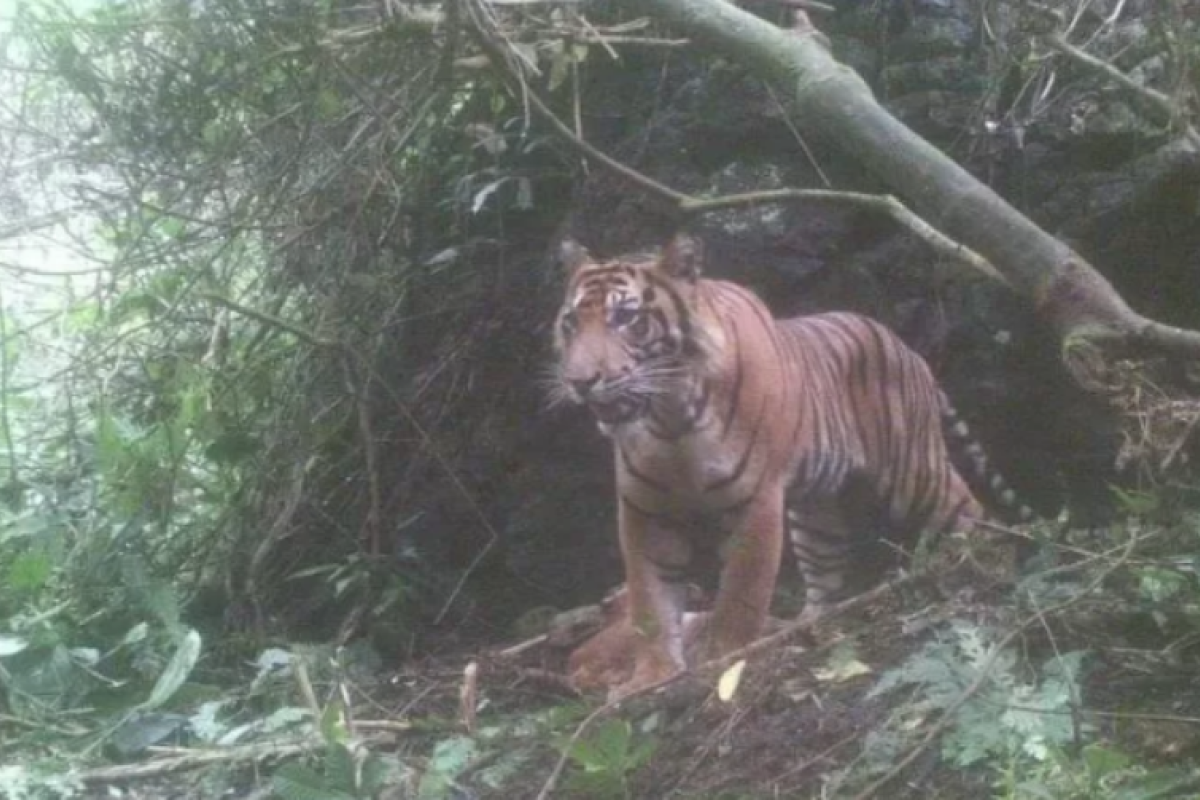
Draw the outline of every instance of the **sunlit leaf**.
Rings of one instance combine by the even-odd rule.
[[[189,629],[179,642],[172,658],[154,686],[149,698],[142,704],[142,709],[157,709],[169,700],[187,680],[199,659],[202,641],[199,633],[193,629]]]
[[[10,656],[23,651],[29,646],[27,640],[15,636],[4,634],[0,634],[0,657]]]
[[[727,703],[731,701],[736,693],[746,664],[745,659],[740,659],[723,672],[718,681],[717,692],[719,700]]]

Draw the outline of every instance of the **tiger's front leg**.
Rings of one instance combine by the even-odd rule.
[[[616,699],[665,680],[685,669],[682,617],[686,601],[686,577],[691,558],[691,545],[684,534],[656,519],[647,517],[621,499],[619,510],[620,538],[628,590],[630,619],[636,638],[633,673],[630,679],[610,691],[609,700]]]
[[[705,654],[709,659],[721,657],[748,644],[757,638],[764,629],[779,569],[784,533],[783,510],[783,491],[781,487],[770,487],[760,491],[743,514],[724,548],[719,590],[709,628]]]

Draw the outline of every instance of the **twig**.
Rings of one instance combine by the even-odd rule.
[[[778,5],[810,11],[830,14],[835,13],[837,9],[835,6],[816,0],[769,0]]]
[[[547,106],[537,94],[524,85],[520,72],[513,64],[505,50],[500,47],[486,29],[476,10],[476,3],[472,2],[470,6],[471,30],[477,43],[498,71],[513,93],[524,97],[533,109],[541,115],[562,138],[589,159],[603,166],[653,195],[678,206],[690,197],[656,181],[609,156],[582,139]]]
[[[2,438],[7,460],[8,473],[5,483],[16,489],[19,485],[18,459],[16,454],[9,415],[9,404],[10,392],[9,381],[11,374],[11,368],[9,356],[9,333],[7,324],[8,318],[5,310],[3,293],[0,293],[0,438]]]
[[[994,280],[1007,284],[1007,279],[984,257],[970,248],[947,237],[904,205],[894,195],[877,195],[857,192],[786,188],[781,189],[722,196],[715,198],[690,198],[680,204],[684,214],[699,214],[742,205],[813,200],[829,203],[844,203],[868,208],[885,214],[914,234],[937,252],[953,260],[959,261]]]
[[[1139,536],[1131,536],[1121,555],[1082,590],[1068,599],[1046,609],[1037,611],[1024,619],[995,645],[988,656],[979,667],[977,678],[944,710],[940,719],[926,734],[917,745],[886,774],[855,796],[852,800],[868,800],[900,775],[925,752],[928,748],[954,721],[957,711],[982,689],[990,678],[991,669],[1008,646],[1029,627],[1041,621],[1048,614],[1061,612],[1090,594],[1117,569],[1122,566],[1140,540]]]
[[[1200,421],[1200,413],[1193,413],[1192,417],[1164,457],[1161,462],[1159,469],[1160,473],[1166,473],[1173,464],[1184,446],[1190,439],[1197,426]]]
[[[512,669],[518,678],[545,684],[561,691],[574,697],[579,697],[583,695],[578,688],[572,685],[569,678],[561,673],[556,671],[536,668],[514,667]]]
[[[281,318],[239,303],[229,298],[211,292],[197,292],[196,296],[222,306],[261,323],[275,327],[285,331],[300,339],[306,343],[318,347],[335,347],[339,345],[336,341],[324,339],[309,331]]]
[[[823,760],[827,760],[831,753],[858,738],[860,734],[856,731],[831,745],[816,755],[776,776],[772,777],[771,781],[778,788],[780,782],[785,778],[793,778]],[[792,795],[791,791],[785,794]]]
[[[369,373],[361,383],[354,382],[352,363],[346,358],[344,366],[347,391],[355,400],[359,432],[364,454],[363,468],[366,472],[369,507],[363,525],[365,536],[359,537],[367,541],[367,551],[373,559],[379,557],[382,549],[381,530],[383,495],[381,484],[377,443],[372,422],[371,388],[375,380]]]
[[[216,750],[196,750],[185,755],[143,763],[102,767],[73,773],[73,777],[85,783],[103,783],[156,777],[172,773],[194,769],[213,764],[240,761],[258,761],[287,758],[324,749],[325,743],[319,740],[313,741],[247,745]]]
[[[489,654],[494,658],[501,659],[510,659],[547,642],[550,638],[550,634],[541,634],[530,639]]]
[[[1179,126],[1184,136],[1196,147],[1200,147],[1200,133],[1187,121],[1183,110],[1167,95],[1151,87],[1140,84],[1110,63],[1088,53],[1072,44],[1059,32],[1046,37],[1046,41],[1051,47],[1087,69],[1100,74],[1119,87],[1140,104],[1159,122],[1168,126]]]

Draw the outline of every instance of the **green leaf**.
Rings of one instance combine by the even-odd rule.
[[[144,709],[155,709],[165,704],[186,681],[198,661],[201,651],[201,636],[195,629],[189,629],[178,645],[172,658],[154,686],[149,698],[140,707]]]
[[[323,740],[328,745],[332,746],[343,744],[349,740],[349,734],[346,723],[343,707],[340,701],[334,700],[326,705],[322,712],[319,725]]]
[[[1200,770],[1170,767],[1156,770],[1138,778],[1130,783],[1113,792],[1111,800],[1159,800],[1165,798],[1178,798],[1195,797],[1195,794],[1187,795],[1182,792],[1187,791],[1195,793],[1200,786]]]
[[[371,752],[363,763],[361,772],[360,795],[368,797],[374,797],[380,793],[394,776],[395,771],[388,761],[376,754]]]
[[[118,646],[124,646],[136,643],[144,640],[147,636],[150,628],[146,622],[139,622],[129,629],[121,641]]]
[[[326,782],[332,788],[353,793],[357,786],[357,769],[355,759],[349,748],[340,743],[334,743],[327,748],[325,764]]]
[[[317,112],[318,116],[324,119],[334,119],[341,113],[342,107],[341,97],[338,93],[328,89],[322,89],[317,95]]]
[[[569,756],[587,770],[613,770],[624,772],[629,757],[632,731],[629,721],[618,719],[611,719],[602,724],[590,735],[575,741],[569,751]]]
[[[621,774],[608,771],[599,771],[593,772],[583,771],[572,774],[565,786],[565,796],[575,798],[586,798],[590,800],[616,800],[629,797],[625,779]]]
[[[159,743],[180,731],[187,723],[187,719],[184,715],[159,713],[155,712],[134,715],[119,726],[111,737],[110,743],[121,756],[130,756],[143,751],[148,747]]]
[[[321,776],[309,768],[301,764],[291,763],[280,767],[272,777],[272,787],[276,793],[285,800],[355,800],[354,796],[329,787]]]
[[[27,594],[32,593],[40,589],[45,585],[53,571],[53,565],[46,554],[26,551],[19,554],[13,561],[8,569],[7,578],[8,588]]]
[[[1119,751],[1096,744],[1089,744],[1082,749],[1082,756],[1092,780],[1099,780],[1113,773],[1127,768],[1131,763],[1130,757]]]
[[[435,746],[419,785],[417,795],[422,800],[440,800],[448,796],[456,778],[470,762],[476,751],[476,742],[469,737],[455,736],[438,742]]]

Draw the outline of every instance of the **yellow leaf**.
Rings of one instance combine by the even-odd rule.
[[[740,681],[746,662],[743,659],[736,662],[723,673],[718,682],[718,696],[721,701],[727,703],[731,701],[738,688]]]
[[[859,676],[872,673],[871,668],[864,663],[855,659],[848,659],[830,668],[816,669],[812,672],[818,680],[824,682],[843,682]]]

